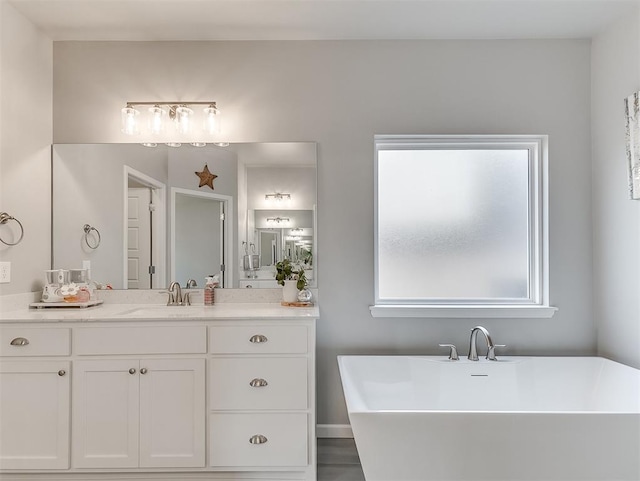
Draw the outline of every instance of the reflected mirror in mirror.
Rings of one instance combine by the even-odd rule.
[[[275,287],[275,262],[287,258],[303,266],[312,286],[316,286],[314,272],[316,240],[316,144],[312,142],[279,143],[242,143],[221,147],[213,145],[198,147],[186,145],[176,149],[162,145],[152,148],[136,144],[55,144],[52,149],[53,208],[52,239],[52,269],[90,267],[91,279],[103,287],[110,286],[115,289],[166,288],[173,279],[185,286],[190,279],[203,288],[205,276],[218,274],[222,287],[246,287],[250,278],[253,287]],[[100,246],[93,248],[92,238],[87,244],[83,230],[85,223],[95,227],[101,234]],[[200,178],[195,173],[204,171],[205,164],[214,177],[212,190],[207,184],[199,188]],[[254,254],[249,265],[245,256]]]

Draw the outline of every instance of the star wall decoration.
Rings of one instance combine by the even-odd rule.
[[[199,187],[208,186],[213,190],[214,190],[213,182],[217,175],[211,173],[208,168],[206,163],[202,172],[194,172],[200,178]]]

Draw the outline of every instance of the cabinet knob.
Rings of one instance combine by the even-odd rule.
[[[29,344],[29,343],[28,339],[21,337],[16,337],[18,338],[14,338],[10,343],[10,345],[15,346],[25,346]]]
[[[268,440],[265,436],[260,434],[257,434],[252,436],[248,441],[252,444],[263,444],[267,442]]]
[[[265,379],[259,378],[254,378],[249,383],[251,387],[264,387],[268,385],[268,383]]]
[[[63,376],[67,373],[66,372],[65,370],[59,370],[58,373],[58,375],[62,377]]]
[[[268,338],[265,336],[261,334],[257,334],[252,336],[251,337],[249,340],[251,343],[263,343],[268,341]]]
[[[140,371],[140,373],[144,375],[145,374],[148,372],[147,368],[141,368]]]
[[[136,369],[134,368],[130,368],[128,372],[133,375],[134,374],[136,373]]]

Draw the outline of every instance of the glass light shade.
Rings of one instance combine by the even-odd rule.
[[[190,144],[194,147],[205,147],[207,144],[204,142],[193,142]]]
[[[190,133],[191,127],[191,118],[193,114],[193,110],[185,106],[180,106],[176,108],[175,120],[178,132],[182,134],[186,134]]]
[[[203,109],[204,115],[203,129],[206,133],[211,135],[215,134],[220,133],[220,112],[214,104],[211,105]]]
[[[181,147],[182,144],[178,142],[169,142],[164,145],[167,145],[168,147],[177,148]]]
[[[166,111],[158,105],[149,108],[149,129],[151,133],[156,135],[160,134],[164,131]]]
[[[128,135],[134,135],[139,134],[139,126],[137,117],[139,116],[139,111],[132,107],[126,107],[121,110],[121,131]]]

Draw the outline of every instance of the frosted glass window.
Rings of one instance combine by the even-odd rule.
[[[433,142],[428,139],[413,139],[409,142],[380,139],[376,141],[376,304],[531,304],[539,301],[540,280],[538,242],[539,230],[537,196],[539,174],[536,143],[500,141],[493,137],[487,141],[477,138]]]

